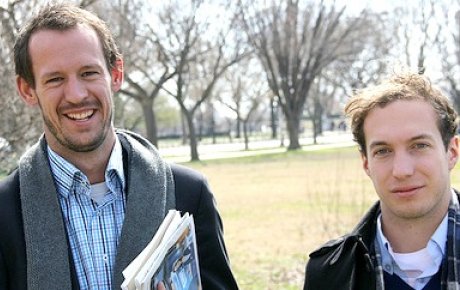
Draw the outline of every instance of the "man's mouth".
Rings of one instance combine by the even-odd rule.
[[[82,112],[76,113],[70,113],[66,114],[67,117],[72,120],[79,121],[83,121],[87,120],[94,114],[95,110],[87,110]]]
[[[408,192],[419,189],[420,188],[422,187],[420,186],[410,186],[406,187],[398,187],[393,189],[392,192],[396,192],[394,193],[401,192]]]
[[[423,186],[408,186],[406,187],[400,187],[394,188],[391,192],[396,194],[399,196],[404,197],[408,197],[413,195],[417,193],[419,189],[423,188]]]

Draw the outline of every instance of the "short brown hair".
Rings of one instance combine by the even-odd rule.
[[[398,100],[420,100],[425,101],[432,105],[438,117],[438,126],[446,151],[451,138],[456,134],[458,123],[458,116],[447,97],[443,95],[440,91],[432,86],[428,78],[422,75],[415,73],[405,72],[391,77],[378,85],[361,90],[352,96],[345,106],[345,113],[351,120],[351,128],[354,139],[358,144],[362,153],[367,157],[366,148],[366,143],[363,126],[366,118],[370,111],[377,107],[382,108],[391,103]]]
[[[101,43],[106,64],[109,70],[114,67],[117,59],[122,58],[113,37],[106,23],[94,14],[88,11],[69,3],[61,3],[59,4],[50,4],[44,7],[31,19],[22,27],[16,40],[14,46],[14,53],[15,73],[22,78],[33,87],[35,87],[35,82],[32,67],[31,59],[28,46],[31,35],[37,31],[45,29],[63,31],[74,28],[79,24],[87,25],[95,30]]]

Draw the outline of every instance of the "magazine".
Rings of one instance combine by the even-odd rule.
[[[179,212],[175,210],[170,210],[151,241],[145,248],[123,271],[123,275],[125,279],[121,287],[124,290],[202,290],[200,276],[195,233],[193,217],[186,212],[182,217]]]

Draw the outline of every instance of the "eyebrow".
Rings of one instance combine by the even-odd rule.
[[[101,69],[105,68],[103,67],[99,64],[94,63],[96,64],[91,64],[82,66],[81,69],[81,70],[92,69]]]
[[[413,137],[408,140],[410,142],[426,139],[432,140],[435,138],[429,134],[420,134]],[[371,149],[378,146],[388,145],[388,143],[384,141],[382,141],[376,140],[378,141],[375,141],[370,144],[369,145],[369,149]]]

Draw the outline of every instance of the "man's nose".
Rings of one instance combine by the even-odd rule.
[[[408,177],[409,176],[413,175],[414,172],[414,168],[413,159],[408,152],[396,152],[394,156],[393,163],[393,176],[399,179]]]
[[[67,80],[67,82],[65,88],[65,97],[68,102],[73,103],[78,103],[80,102],[87,97],[87,89],[85,84],[83,81],[76,77],[72,77]]]

